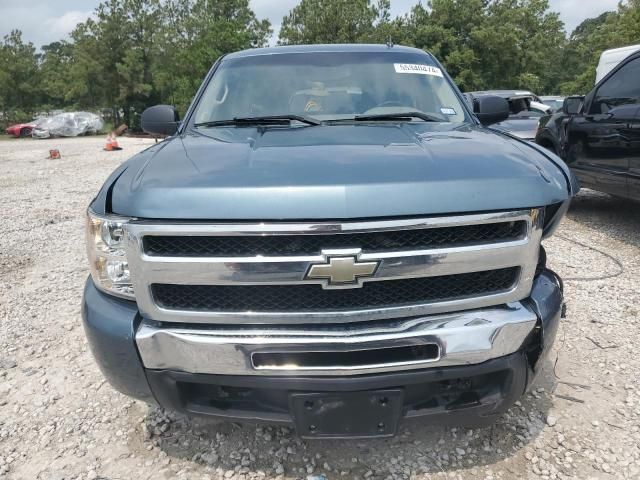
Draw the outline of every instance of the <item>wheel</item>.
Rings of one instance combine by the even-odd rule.
[[[30,137],[32,134],[32,128],[28,127],[27,127],[20,129],[20,137]]]

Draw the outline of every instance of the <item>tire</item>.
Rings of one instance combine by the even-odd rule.
[[[20,129],[20,136],[21,138],[30,137],[32,134],[32,128],[27,127]]]

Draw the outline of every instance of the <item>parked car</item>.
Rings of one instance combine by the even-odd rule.
[[[6,133],[13,136],[17,138],[22,137],[27,137],[31,136],[33,130],[36,125],[35,121],[28,123],[24,123],[16,124],[11,126],[6,129]]]
[[[561,110],[563,105],[564,100],[565,96],[542,96],[540,98],[542,103],[546,105],[552,109],[549,113],[554,113]]]
[[[625,60],[599,82],[593,90],[585,96],[566,97],[562,111],[542,120],[536,139],[537,143],[559,155],[571,168],[585,187],[623,197],[627,197],[640,200],[640,81],[640,51]]]
[[[508,104],[503,98],[486,95],[473,99],[473,112],[439,62],[420,49],[369,45],[309,45],[247,50],[222,57],[212,68],[181,123],[174,107],[153,106],[141,116],[145,132],[171,137],[130,158],[112,173],[88,208],[87,245],[92,273],[84,289],[83,322],[91,349],[106,378],[122,393],[187,414],[292,425],[303,438],[370,437],[394,435],[400,422],[425,417],[432,422],[474,424],[494,421],[526,391],[551,349],[563,309],[562,280],[546,266],[541,240],[554,232],[578,188],[569,170],[559,158],[538,146],[485,128],[508,117]]]
[[[36,138],[63,137],[72,137],[86,135],[97,134],[102,130],[104,123],[101,117],[93,113],[87,112],[65,112],[39,120],[33,129],[32,136]]]
[[[540,97],[531,91],[525,90],[485,90],[487,91],[469,92],[471,93],[482,94],[486,94],[499,96],[506,99],[513,98],[530,98],[534,101],[540,103],[541,101]]]
[[[507,100],[509,104],[510,112],[508,119],[492,126],[492,128],[507,132],[525,140],[534,141],[538,125],[539,119],[551,112],[551,108],[541,102],[539,98],[531,92],[525,91],[497,90],[491,91],[485,91],[469,92],[465,94],[471,99],[489,95],[492,96],[499,96]]]
[[[632,54],[640,50],[640,45],[632,45],[619,48],[612,49],[604,51],[601,55],[599,61],[596,71],[596,84],[600,82],[603,78],[621,62]]]

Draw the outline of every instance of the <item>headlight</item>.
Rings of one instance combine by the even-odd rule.
[[[130,299],[135,299],[125,248],[125,234],[123,226],[128,222],[129,218],[113,216],[99,216],[88,209],[87,216],[86,237],[87,251],[93,280],[96,286],[107,293]]]

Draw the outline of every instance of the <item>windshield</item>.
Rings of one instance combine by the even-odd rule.
[[[510,119],[519,119],[523,118],[526,119],[534,117],[537,118],[546,115],[546,111],[543,110],[544,106],[534,101],[532,97],[512,97],[508,99],[510,111]]]
[[[208,85],[195,110],[195,125],[239,118],[290,115],[304,116],[322,121],[352,119],[358,115],[370,115],[418,112],[427,114],[442,122],[463,122],[467,120],[465,112],[452,87],[428,55],[416,53],[360,52],[315,52],[260,55],[223,60]]]
[[[559,99],[543,99],[543,103],[550,107],[555,111],[559,110],[562,108],[563,104],[563,100]]]

